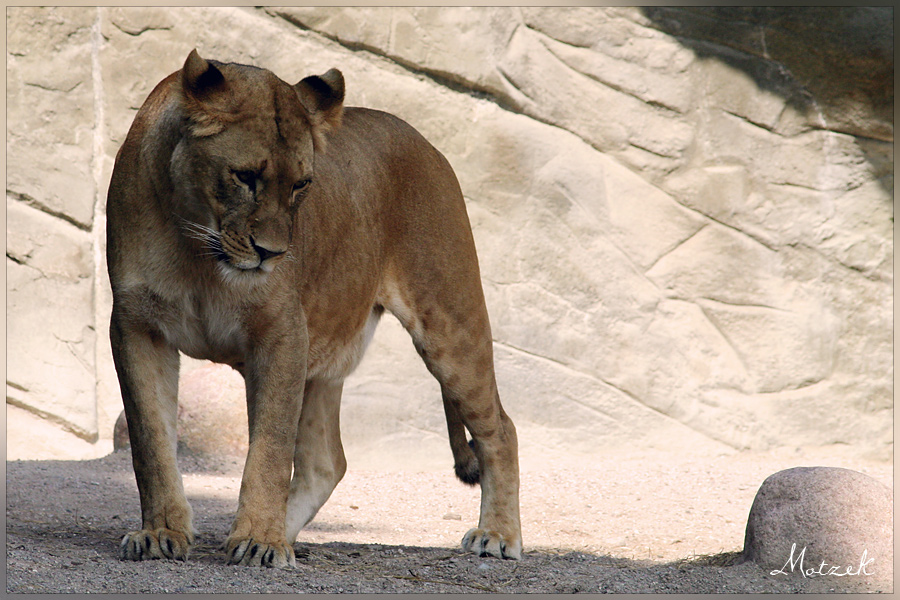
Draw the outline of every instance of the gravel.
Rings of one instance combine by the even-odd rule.
[[[267,592],[287,593],[518,592],[563,593],[767,593],[885,591],[866,578],[833,577],[804,578],[800,573],[773,576],[753,563],[738,564],[747,516],[755,493],[766,476],[781,469],[810,463],[804,455],[726,455],[694,458],[660,453],[613,456],[590,465],[575,460],[552,468],[522,465],[521,496],[525,553],[523,561],[502,561],[464,553],[457,547],[465,531],[477,522],[479,491],[456,482],[451,473],[351,470],[294,546],[298,567],[289,571],[226,566],[220,546],[228,532],[237,501],[241,460],[215,462],[185,456],[179,459],[200,538],[188,562],[154,561],[135,563],[117,560],[118,542],[126,531],[139,528],[140,506],[127,450],[93,461],[7,461],[7,592],[238,593]],[[832,458],[818,463],[861,470],[892,487],[891,465]]]

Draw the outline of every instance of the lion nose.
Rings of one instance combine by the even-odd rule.
[[[270,258],[276,257],[281,255],[285,253],[285,251],[271,250],[259,245],[251,237],[250,241],[253,248],[260,257],[260,262],[263,262]]]

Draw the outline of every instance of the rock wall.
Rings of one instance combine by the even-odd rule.
[[[347,80],[347,103],[388,110],[411,123],[447,156],[460,178],[476,240],[495,341],[496,365],[503,404],[517,424],[523,456],[594,455],[616,447],[721,451],[839,445],[853,454],[888,459],[892,451],[893,123],[892,9],[388,8],[70,8],[7,8],[7,394],[11,457],[36,455],[37,441],[20,433],[15,416],[32,413],[75,435],[98,453],[107,451],[121,405],[107,338],[110,298],[104,260],[104,203],[113,159],[137,109],[158,80],[180,67],[192,47],[207,57],[264,66],[290,82],[337,65]],[[347,381],[342,419],[348,454],[370,459],[436,457],[442,465],[450,459],[438,390],[397,321],[386,317],[360,369]]]

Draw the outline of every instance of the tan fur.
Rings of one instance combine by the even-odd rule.
[[[114,300],[110,335],[127,418],[143,516],[143,528],[122,538],[123,559],[186,558],[194,539],[191,510],[184,496],[176,462],[175,424],[179,353],[232,365],[246,380],[250,441],[235,520],[225,546],[229,563],[274,566],[294,565],[292,543],[300,528],[314,516],[346,471],[338,418],[343,379],[355,368],[384,309],[399,317],[429,369],[440,382],[457,475],[469,483],[481,482],[482,496],[480,523],[463,538],[464,549],[505,558],[521,557],[516,432],[499,402],[493,367],[491,335],[468,218],[456,178],[445,158],[406,123],[384,112],[342,107],[344,79],[336,69],[290,86],[266,70],[203,60],[194,50],[181,69],[158,84],[140,110],[117,157],[108,198],[108,262]]]

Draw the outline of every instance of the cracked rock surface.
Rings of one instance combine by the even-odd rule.
[[[388,110],[411,123],[447,156],[459,176],[473,228],[493,330],[500,394],[518,429],[524,455],[572,453],[587,457],[621,445],[678,452],[686,448],[720,451],[839,446],[861,456],[889,461],[892,447],[893,125],[884,100],[892,93],[893,52],[886,52],[879,9],[675,8],[249,8],[12,7],[7,13],[8,140],[7,225],[9,402],[56,423],[85,443],[110,442],[121,404],[108,345],[109,292],[104,263],[104,202],[113,158],[138,107],[157,82],[178,68],[195,45],[204,56],[266,67],[290,82],[338,66],[347,80],[347,104]],[[439,391],[398,324],[386,316],[359,370],[346,382],[342,418],[347,450],[389,461],[448,454]],[[818,55],[828,70],[809,62]]]

